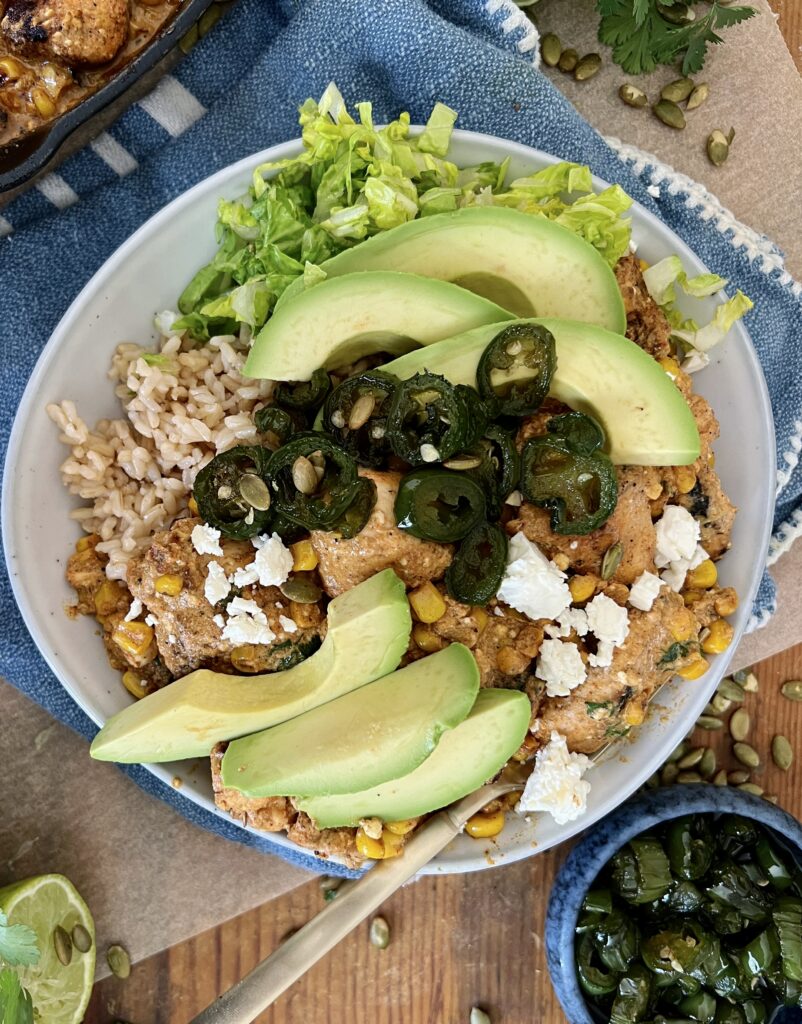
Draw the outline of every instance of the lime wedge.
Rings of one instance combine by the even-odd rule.
[[[30,992],[37,1020],[45,1024],[81,1024],[92,991],[96,958],[94,922],[87,906],[71,882],[60,874],[48,874],[27,879],[0,889],[0,907],[7,916],[10,924],[25,924],[36,932],[41,955],[37,965],[14,968],[25,988]],[[85,929],[92,941],[89,950],[83,954],[73,945],[69,964],[63,964],[57,955],[54,943],[54,932],[58,925],[70,936],[77,925]],[[85,936],[79,930],[79,945],[86,945]]]

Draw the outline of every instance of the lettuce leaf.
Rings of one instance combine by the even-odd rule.
[[[712,319],[709,323],[695,330],[684,330],[680,329],[673,332],[674,336],[686,343],[695,350],[705,353],[723,340],[735,322],[753,308],[754,303],[744,294],[739,289],[734,296],[718,306]]]

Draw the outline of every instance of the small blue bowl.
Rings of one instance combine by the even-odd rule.
[[[579,984],[575,964],[575,929],[583,900],[598,874],[613,855],[633,837],[664,822],[690,814],[722,813],[735,814],[752,819],[779,834],[802,861],[802,825],[789,814],[761,798],[739,790],[709,785],[680,785],[647,792],[622,805],[589,830],[572,850],[555,879],[550,896],[545,929],[547,960],[553,986],[570,1024],[595,1024]]]

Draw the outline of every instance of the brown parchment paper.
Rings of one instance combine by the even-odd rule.
[[[96,915],[100,950],[112,941],[121,941],[138,960],[284,892],[310,877],[303,871],[200,830],[139,789],[113,766],[90,761],[86,743],[0,680],[0,883],[40,872],[63,871],[77,883]],[[726,45],[715,48],[701,79],[711,82],[711,99],[690,117],[685,132],[675,132],[656,121],[648,110],[636,111],[623,105],[615,93],[626,76],[607,59],[598,77],[583,85],[557,72],[547,72],[599,131],[650,151],[666,163],[707,185],[746,224],[769,235],[786,251],[789,272],[802,277],[802,83],[764,0],[752,0],[761,16],[726,33]],[[772,624],[744,641],[735,658],[739,666],[766,656],[802,640],[802,547],[801,543],[773,569],[780,585],[780,609]],[[553,30],[581,53],[598,49],[592,0],[542,0],[536,16],[543,31]],[[729,162],[718,170],[708,163],[703,148],[709,130],[732,127],[737,134]],[[645,81],[651,95],[675,75],[664,68]],[[101,957],[99,975],[108,973]]]

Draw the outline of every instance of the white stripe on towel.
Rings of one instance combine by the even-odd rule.
[[[113,170],[121,177],[130,173],[139,167],[135,157],[129,152],[107,132],[104,132],[90,143],[91,149]]]
[[[39,181],[36,187],[53,205],[62,210],[78,202],[79,197],[69,184],[58,174],[51,173]]]
[[[139,105],[172,136],[180,136],[206,112],[205,108],[178,80],[171,76],[165,76],[151,93],[139,101]]]
[[[0,216],[0,238],[8,237],[13,231],[13,227],[11,223],[4,217]]]

